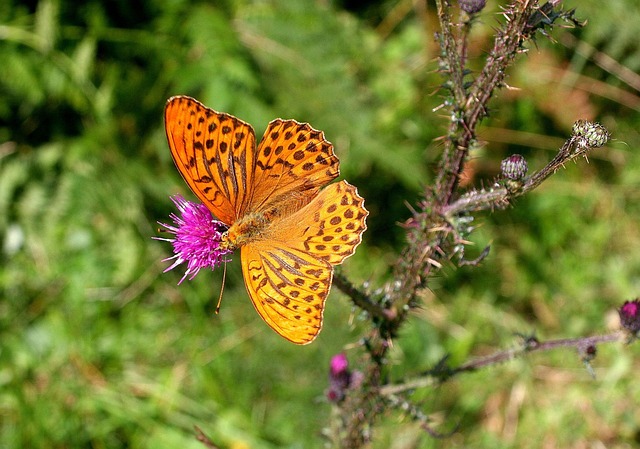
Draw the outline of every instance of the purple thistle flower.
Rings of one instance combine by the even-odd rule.
[[[360,371],[353,371],[349,370],[349,363],[345,353],[339,353],[331,358],[330,364],[329,381],[329,387],[326,391],[327,398],[330,402],[337,403],[341,402],[345,397],[347,389],[352,388],[356,388],[362,383],[364,376]]]
[[[329,381],[330,385],[326,393],[326,395],[329,401],[336,403],[340,402],[345,396],[345,390],[348,388],[351,381],[351,372],[348,368],[348,361],[344,353],[340,353],[334,356],[333,356],[330,362],[330,366]]]
[[[168,272],[182,263],[187,262],[187,268],[184,275],[178,284],[182,283],[187,276],[191,281],[202,268],[209,267],[213,269],[229,260],[224,257],[232,251],[219,249],[222,236],[227,227],[224,223],[214,219],[211,213],[205,205],[188,201],[178,194],[170,198],[179,210],[181,216],[171,213],[169,217],[173,220],[174,226],[159,222],[166,232],[174,234],[176,238],[168,238],[152,237],[155,239],[170,242],[173,247],[174,255],[162,261],[175,260],[164,272]]]
[[[640,299],[636,299],[632,301],[626,301],[623,305],[619,310],[619,314],[621,322],[622,327],[632,334],[637,334],[640,330]]]
[[[334,356],[333,356],[330,362],[330,374],[333,379],[339,376],[343,375],[343,373],[348,372],[348,359],[344,353],[340,353]]]

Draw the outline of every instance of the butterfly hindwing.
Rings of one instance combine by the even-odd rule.
[[[248,293],[257,312],[272,329],[285,338],[296,344],[307,344],[314,340],[322,326],[324,305],[331,285],[332,267],[329,263],[316,258],[307,253],[280,244],[276,245],[264,240],[243,246],[241,252],[243,275]]]
[[[322,315],[326,298],[330,290],[334,265],[340,264],[345,258],[353,254],[366,227],[367,212],[363,205],[364,200],[357,194],[356,188],[344,181],[329,185],[320,191],[311,202],[294,213],[280,217],[272,222],[259,239],[243,247],[241,255],[245,285],[257,311],[274,330],[294,343],[305,344],[313,340],[322,326]]]
[[[358,195],[357,188],[343,180],[329,185],[320,191],[311,202],[299,210],[273,223],[266,234],[275,241],[288,241],[291,246],[308,253],[333,265],[341,264],[347,257],[353,254],[361,241],[362,235],[366,228],[366,219],[368,212],[364,207],[364,199]]]

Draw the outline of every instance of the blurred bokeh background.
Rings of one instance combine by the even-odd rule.
[[[412,0],[348,1],[222,1],[150,0],[122,1],[4,0],[0,10],[0,448],[201,448],[194,436],[194,424],[225,448],[321,448],[332,408],[324,398],[329,358],[347,347],[347,356],[357,361],[356,343],[365,324],[336,288],[328,301],[324,331],[312,345],[298,348],[275,335],[256,315],[244,289],[237,259],[230,264],[220,315],[213,315],[223,273],[206,271],[178,286],[182,270],[162,274],[171,245],[151,239],[173,208],[168,196],[177,193],[193,199],[173,165],[164,136],[162,112],[167,97],[184,93],[251,123],[259,137],[273,117],[296,118],[324,131],[340,158],[342,176],[358,187],[371,213],[364,242],[343,267],[346,274],[375,288],[389,280],[389,269],[403,245],[401,223],[433,175],[447,121],[442,103],[434,37],[437,23],[433,4]],[[640,292],[640,157],[637,150],[640,139],[640,50],[637,37],[640,11],[634,0],[566,1],[588,25],[585,29],[555,29],[553,43],[541,35],[508,76],[509,87],[495,97],[463,181],[467,187],[488,185],[497,174],[501,158],[517,152],[527,157],[531,171],[540,168],[556,154],[577,118],[601,121],[613,134],[614,141],[567,168],[509,209],[479,216],[469,259],[490,243],[493,251],[479,268],[445,266],[424,296],[425,304],[398,338],[390,361],[392,378],[399,379],[426,370],[448,353],[453,364],[517,344],[517,333],[558,338],[608,332],[617,327],[615,308]],[[595,381],[572,351],[541,354],[459,378],[414,396],[442,432],[458,429],[451,437],[436,441],[400,413],[381,416],[373,448],[634,447],[640,444],[640,391],[634,383],[640,364],[638,346],[602,346],[594,363]],[[478,70],[500,19],[500,2],[489,0],[472,33],[471,67]]]

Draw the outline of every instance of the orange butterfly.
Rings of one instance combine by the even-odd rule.
[[[308,124],[290,120],[275,119],[271,122],[256,149],[254,128],[229,114],[217,112],[186,96],[175,96],[168,100],[165,110],[165,125],[168,141],[175,164],[192,191],[217,218],[229,227],[221,237],[220,250],[241,249],[241,262],[246,289],[258,313],[273,330],[293,343],[306,344],[314,340],[322,326],[324,305],[331,286],[334,265],[340,264],[354,252],[366,227],[367,212],[355,187],[342,180],[320,189],[339,175],[339,164],[331,143],[325,140],[323,132],[314,129]]]

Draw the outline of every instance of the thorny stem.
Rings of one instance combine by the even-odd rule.
[[[446,368],[438,367],[425,373],[424,375],[393,384],[382,386],[379,391],[381,395],[392,395],[427,387],[440,383],[444,380],[462,372],[469,372],[510,361],[525,354],[542,351],[547,351],[559,348],[573,347],[580,351],[599,344],[617,342],[623,340],[624,334],[621,330],[609,334],[569,339],[560,339],[541,342],[534,338],[526,339],[523,345],[517,348],[499,351],[490,355],[472,360],[454,368]]]
[[[536,188],[566,163],[580,156],[586,157],[587,150],[591,149],[582,138],[572,135],[563,145],[556,156],[542,169],[514,186],[497,184],[487,190],[470,192],[449,205],[443,207],[441,211],[442,215],[450,219],[457,214],[490,209],[507,205],[511,199],[524,194]],[[588,124],[591,126],[598,127],[608,136],[608,131],[598,124]]]
[[[441,31],[438,37],[441,48],[440,68],[448,80],[444,86],[451,96],[447,101],[451,116],[448,132],[443,141],[444,148],[433,190],[427,189],[424,199],[411,219],[406,222],[408,244],[395,265],[392,282],[388,284],[381,298],[375,298],[356,288],[338,273],[335,278],[335,285],[352,298],[355,305],[371,315],[375,324],[362,341],[366,350],[360,363],[363,378],[356,390],[350,392],[340,405],[337,445],[342,448],[360,448],[368,442],[376,416],[392,405],[380,393],[393,388],[389,385],[384,369],[387,353],[411,309],[420,303],[419,296],[432,272],[455,253],[451,244],[456,244],[448,218],[459,211],[470,211],[487,204],[500,204],[500,199],[533,189],[565,162],[577,154],[562,150],[556,159],[541,171],[528,178],[519,193],[500,186],[489,192],[476,193],[476,197],[484,195],[484,199],[475,206],[471,197],[451,203],[457,192],[459,178],[474,140],[477,125],[487,114],[487,104],[496,89],[502,87],[507,69],[524,50],[523,43],[531,37],[531,18],[539,9],[537,0],[516,0],[504,9],[506,23],[498,32],[483,69],[470,87],[465,86],[466,43],[459,40],[468,38],[468,30],[463,29],[460,35],[451,19],[450,0],[436,0],[438,16]],[[472,370],[511,358],[516,354],[512,351],[506,351],[488,358],[472,361],[457,368],[453,374]],[[527,351],[550,349],[552,344],[570,346],[572,341],[567,340],[562,343],[542,343]]]
[[[468,38],[472,28],[472,18],[470,17],[462,23],[461,37],[460,42],[459,48],[459,52],[461,64],[464,67],[467,61],[468,53]]]
[[[444,69],[448,75],[449,87],[455,100],[455,104],[463,104],[466,97],[466,93],[464,89],[464,76],[461,56],[458,51],[458,47],[453,29],[450,11],[451,6],[449,0],[437,0],[438,15],[440,20],[441,28],[441,51],[446,58],[446,62],[443,61]],[[448,26],[441,26],[444,22]]]
[[[355,287],[342,272],[341,270],[336,270],[333,277],[333,284],[349,297],[353,301],[354,305],[369,313],[373,317],[384,320],[391,320],[395,318],[392,310],[384,308],[371,300],[369,295]]]
[[[496,88],[500,87],[506,75],[506,71],[518,54],[522,52],[522,44],[526,37],[524,30],[530,17],[536,10],[538,4],[537,0],[525,0],[511,4],[512,10],[507,16],[507,23],[504,29],[498,32],[492,49],[482,71],[473,84],[470,92],[464,96],[464,100],[459,102],[459,89],[464,88],[462,79],[457,75],[458,71],[452,71],[454,76],[452,79],[455,104],[461,105],[461,110],[453,112],[458,115],[458,120],[451,120],[441,165],[435,185],[438,204],[443,206],[449,203],[456,190],[461,173],[472,142],[475,138],[475,130],[478,122],[487,115],[487,105]],[[454,40],[453,27],[447,13],[448,7],[441,13],[444,6],[443,0],[437,0],[440,23],[444,44],[448,45],[449,38]],[[444,48],[449,66],[458,67],[455,61],[459,55]]]
[[[602,343],[620,341],[623,335],[622,331],[618,331],[609,334],[592,336],[580,338],[551,340],[544,342],[539,342],[536,340],[528,340],[522,348],[502,351],[489,356],[476,359],[468,362],[453,370],[452,374],[467,371],[473,371],[478,369],[510,360],[524,353],[529,353],[539,351],[546,351],[563,347],[574,347],[580,350]]]

